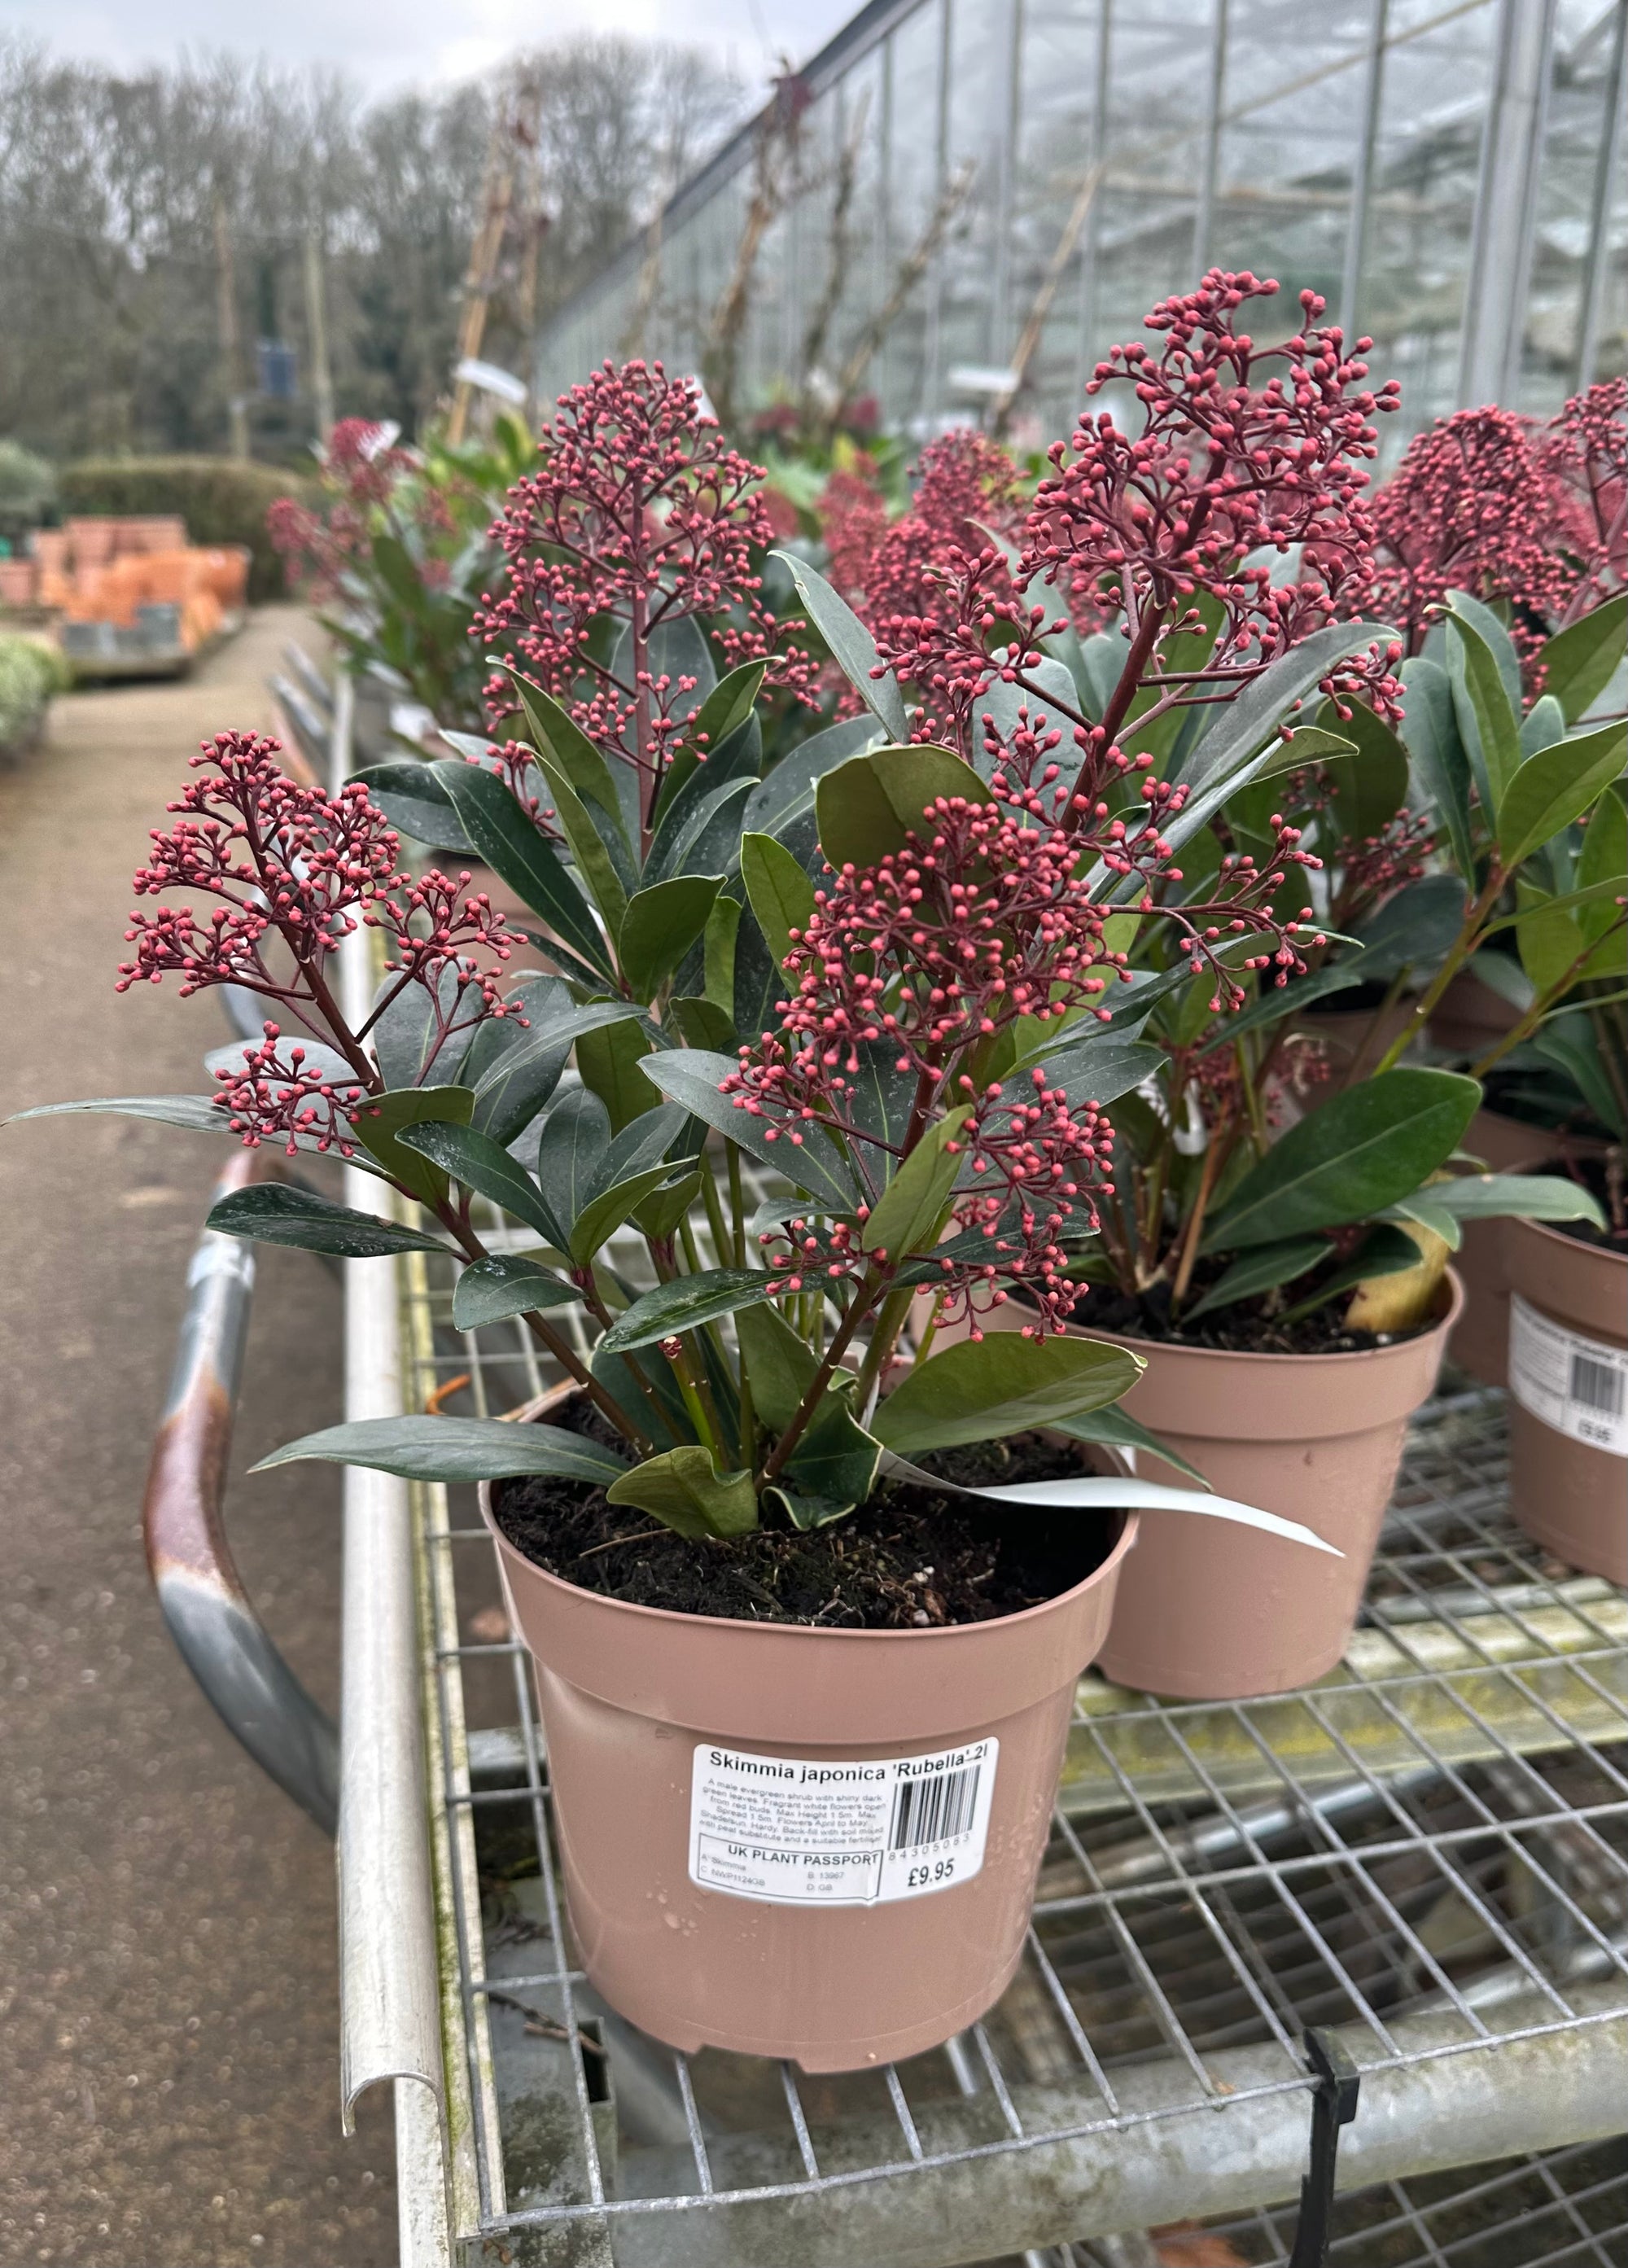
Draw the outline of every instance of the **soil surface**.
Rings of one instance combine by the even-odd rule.
[[[805,1533],[776,1518],[748,1536],[724,1542],[685,1539],[634,1507],[612,1506],[600,1489],[542,1476],[500,1483],[493,1491],[495,1517],[506,1537],[528,1558],[565,1581],[626,1602],[726,1618],[843,1629],[906,1629],[981,1622],[1021,1611],[1072,1588],[1100,1566],[1117,1536],[1117,1521],[1099,1513],[983,1506],[908,1482],[884,1482],[868,1504],[842,1520]],[[1077,1476],[1083,1462],[1079,1449],[1032,1435],[938,1453],[921,1466],[965,1487]],[[558,1421],[615,1447],[601,1418],[572,1411]]]
[[[1355,1353],[1390,1345],[1434,1327],[1436,1317],[1410,1331],[1376,1334],[1346,1328],[1342,1318],[1350,1295],[1340,1294],[1330,1304],[1289,1324],[1273,1312],[1273,1305],[1291,1307],[1308,1295],[1305,1285],[1295,1284],[1285,1300],[1283,1292],[1262,1294],[1172,1327],[1168,1285],[1159,1285],[1139,1298],[1094,1285],[1075,1310],[1074,1322],[1083,1329],[1179,1346],[1237,1352],[1319,1355]],[[1194,1303],[1207,1284],[1203,1265],[1195,1272],[1191,1297]],[[1207,1281],[1216,1281],[1227,1263],[1219,1261],[1209,1270]]]

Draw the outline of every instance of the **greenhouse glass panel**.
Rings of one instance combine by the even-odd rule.
[[[953,423],[984,422],[1027,446],[1068,428],[1091,369],[1111,343],[1134,337],[1155,300],[1190,289],[1211,262],[1279,279],[1286,325],[1302,288],[1316,291],[1350,335],[1372,335],[1374,376],[1402,381],[1403,414],[1385,423],[1387,460],[1420,427],[1462,403],[1499,399],[1538,414],[1628,363],[1628,192],[1624,180],[1625,0],[873,0],[674,197],[664,214],[548,321],[539,342],[540,380],[552,391],[630,342],[654,338],[671,364],[726,375],[733,335],[736,412],[787,404],[828,411],[845,377],[889,429],[919,439]],[[785,187],[771,218],[753,217],[754,184],[775,135]],[[733,278],[742,286],[736,320],[724,319]]]

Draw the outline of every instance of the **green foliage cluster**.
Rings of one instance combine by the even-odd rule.
[[[54,693],[66,689],[70,679],[63,657],[54,644],[44,639],[0,633],[0,753],[13,750],[27,743]]]

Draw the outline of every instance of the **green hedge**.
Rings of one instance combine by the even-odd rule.
[[[63,467],[58,478],[58,502],[63,516],[180,515],[185,519],[191,541],[203,545],[245,544],[254,554],[248,587],[251,600],[268,600],[285,594],[283,563],[268,541],[265,524],[269,507],[278,497],[289,495],[314,499],[316,482],[287,470],[217,457],[177,455],[82,460]]]

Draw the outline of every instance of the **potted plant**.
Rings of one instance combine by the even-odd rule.
[[[530,908],[544,971],[500,988],[500,967],[523,940],[448,876],[401,877],[388,817],[358,779],[331,798],[285,778],[268,742],[227,733],[207,748],[136,886],[214,898],[207,922],[183,903],[136,915],[122,981],[247,985],[275,1010],[261,1044],[221,1051],[215,1094],[91,1103],[353,1160],[395,1194],[375,1216],[275,1181],[235,1191],[210,1216],[218,1230],[356,1256],[425,1248],[456,1256],[459,1326],[519,1314],[566,1378],[531,1424],[416,1416],[329,1430],[279,1451],[482,1484],[517,1623],[536,1652],[572,1918],[589,1971],[613,2004],[662,2037],[794,2055],[811,2068],[841,2068],[925,2049],[987,2007],[1018,1962],[1076,1678],[1100,1643],[1144,1504],[1333,1556],[1304,1526],[1211,1492],[1090,1472],[1091,1443],[1150,1440],[1115,1408],[1140,1358],[1062,1332],[1077,1292],[1063,1243],[1112,1193],[1110,1104],[1160,1060],[1114,1027],[1104,996],[1129,982],[1113,895],[1126,881],[1156,902],[1183,802],[1095,728],[1066,765],[1020,720],[976,770],[952,747],[912,743],[903,690],[875,644],[819,577],[798,566],[812,621],[868,706],[866,718],[810,734],[763,776],[757,704],[770,677],[794,700],[814,662],[761,607],[754,475],[704,418],[692,388],[635,364],[570,396],[501,526],[510,578],[483,625],[527,735],[375,782],[425,832],[479,850]],[[1297,968],[1311,933],[1272,906],[1284,873],[1271,864],[1138,917],[1181,938],[1180,968],[1143,983],[1142,1005],[1249,963]],[[1227,688],[1249,703],[1208,750],[1229,780],[1267,761],[1279,714],[1366,636],[1337,630],[1305,653],[1291,635]],[[372,1013],[352,1027],[335,1002],[330,956],[358,924],[380,933],[386,968]],[[906,1353],[904,1324],[924,1285],[968,1338]],[[493,1251],[475,1224],[478,1200],[535,1241]],[[623,1223],[643,1246],[642,1278],[605,1259]],[[785,1194],[751,1204],[741,1156],[773,1174]],[[1016,1294],[1031,1303],[1026,1330],[983,1333]],[[563,1307],[584,1311],[589,1359],[556,1327]]]
[[[1456,973],[1470,966],[1492,974],[1510,1011],[1470,1066],[1551,1118],[1536,1130],[1485,1128],[1536,1183],[1589,1197],[1586,1214],[1508,1222],[1473,1256],[1483,1297],[1477,1336],[1464,1351],[1479,1373],[1497,1374],[1506,1341],[1511,1395],[1512,1510],[1529,1530],[1575,1565],[1628,1580],[1628,1522],[1624,1516],[1624,1270],[1621,1154],[1628,1109],[1624,1075],[1622,1004],[1628,971],[1628,817],[1621,784],[1628,733],[1619,715],[1598,722],[1590,715],[1620,658],[1624,600],[1613,597],[1567,625],[1537,655],[1545,692],[1523,709],[1519,653],[1500,620],[1462,593],[1453,593],[1445,626],[1458,659],[1452,675],[1427,661],[1410,666],[1427,723],[1417,744],[1466,901],[1458,934],[1414,1012],[1422,1023]]]

